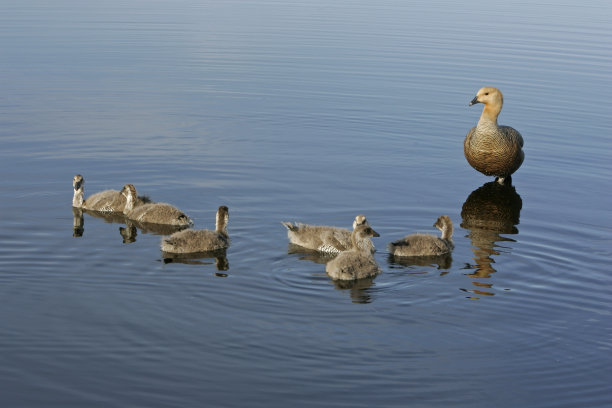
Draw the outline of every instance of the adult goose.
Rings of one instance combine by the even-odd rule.
[[[503,105],[503,95],[499,89],[492,87],[482,87],[471,102],[470,106],[479,103],[484,104],[483,110],[477,125],[468,132],[464,141],[464,154],[469,164],[478,171],[488,176],[495,176],[498,183],[503,184],[507,181],[511,184],[511,176],[520,167],[524,160],[523,139],[520,133],[512,127],[498,125],[497,119]]]

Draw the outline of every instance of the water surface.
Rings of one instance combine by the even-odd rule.
[[[439,1],[414,4],[390,0],[368,4],[343,0],[334,2],[226,1],[113,1],[97,4],[66,0],[52,2],[5,2],[0,19],[0,138],[0,187],[4,193],[0,202],[1,400],[4,406],[170,407],[175,406],[392,406],[603,407],[612,404],[610,350],[612,343],[610,258],[612,241],[611,144],[612,38],[610,5],[602,0],[544,5]],[[197,228],[212,228],[217,206],[229,206],[232,244],[224,258],[165,261],[159,251],[160,235],[142,230],[130,231],[122,221],[83,214],[82,226],[71,210],[71,178],[78,173],[84,175],[86,194],[131,183],[157,201],[171,202],[193,217]],[[341,285],[330,280],[320,259],[291,250],[281,220],[349,227],[357,213],[364,213],[378,233],[376,259],[384,272],[373,280]],[[500,188],[468,166],[463,154],[463,137],[479,118],[481,106],[467,105],[482,85],[497,85],[506,97],[499,123],[517,127],[525,139],[526,159],[509,188]],[[411,232],[434,232],[433,223],[440,214],[449,214],[455,225],[455,249],[450,259],[417,261],[390,259],[385,244]]]

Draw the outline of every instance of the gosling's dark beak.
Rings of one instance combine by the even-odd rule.
[[[380,237],[379,233],[375,232],[377,231],[372,230],[373,234],[373,237]]]
[[[471,106],[477,103],[481,103],[478,101],[478,97],[476,95],[471,101],[469,104],[469,106]]]
[[[81,189],[80,188],[82,184],[82,181],[81,181],[79,182],[74,183],[74,186],[73,186],[75,190]]]

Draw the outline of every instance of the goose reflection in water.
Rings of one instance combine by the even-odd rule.
[[[178,254],[162,252],[163,262],[165,264],[174,263],[178,263],[192,265],[209,265],[213,263],[209,261],[203,261],[203,259],[214,259],[216,267],[218,271],[225,271],[229,270],[229,264],[227,258],[227,249],[223,248],[214,251],[200,252],[185,254]],[[226,277],[229,276],[224,273],[216,273],[215,276]]]
[[[463,205],[461,213],[462,219],[461,227],[470,231],[467,236],[471,241],[475,264],[467,266],[474,271],[466,276],[477,279],[483,279],[490,278],[491,274],[497,272],[491,265],[495,263],[493,256],[501,253],[496,249],[502,247],[496,242],[516,242],[513,239],[501,236],[500,234],[518,234],[518,227],[522,202],[520,196],[512,185],[502,185],[493,181],[485,184],[471,193]],[[473,285],[479,289],[470,290],[463,289],[476,295],[491,296],[495,294],[489,290],[493,284],[474,281]]]

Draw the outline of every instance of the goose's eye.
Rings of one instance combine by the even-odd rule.
[[[485,96],[488,96],[490,94],[487,92],[486,91]]]

